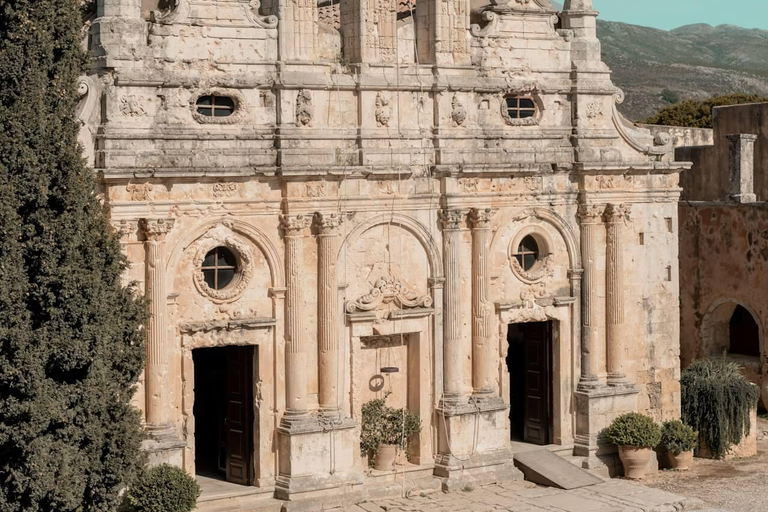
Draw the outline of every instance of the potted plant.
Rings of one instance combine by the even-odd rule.
[[[667,452],[667,464],[670,469],[681,470],[686,470],[690,468],[693,456],[693,450],[697,443],[698,437],[698,433],[691,427],[678,420],[673,420],[662,423],[661,448]]]
[[[398,451],[404,452],[409,460],[410,458],[407,448],[411,437],[421,431],[421,422],[417,415],[405,409],[395,409],[386,405],[387,393],[384,398],[372,400],[363,405],[362,412],[361,450],[365,453],[373,456],[373,468],[379,470],[388,471],[393,469]]]
[[[646,474],[649,461],[654,453],[653,448],[657,446],[661,439],[661,429],[650,417],[637,413],[627,413],[617,417],[609,427],[606,434],[609,441],[618,446],[619,454],[624,469],[625,477],[632,479],[640,479]]]

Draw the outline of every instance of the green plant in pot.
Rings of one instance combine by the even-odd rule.
[[[690,468],[693,456],[693,450],[697,443],[698,437],[698,433],[691,427],[678,420],[667,421],[662,424],[661,444],[660,447],[667,453],[667,464],[670,469],[681,470],[686,470]]]
[[[386,400],[391,393],[387,393],[384,398],[371,400],[363,405],[362,410],[361,450],[365,453],[373,456],[373,467],[378,470],[388,471],[393,469],[398,451],[404,452],[409,460],[408,445],[412,437],[421,431],[421,421],[417,415],[405,409],[396,409],[386,405]]]
[[[618,446],[619,454],[624,469],[625,477],[632,479],[640,479],[646,474],[650,460],[654,453],[653,448],[657,446],[661,439],[661,429],[650,417],[637,413],[627,413],[619,416],[613,421],[607,430],[606,435],[609,441]]]

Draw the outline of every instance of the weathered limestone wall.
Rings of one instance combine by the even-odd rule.
[[[701,146],[714,145],[714,130],[705,128],[698,128],[671,126],[644,124],[638,122],[637,126],[648,130],[655,136],[661,134],[669,135],[675,148],[684,147]]]

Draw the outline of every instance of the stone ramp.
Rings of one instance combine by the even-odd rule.
[[[525,479],[538,484],[567,490],[576,489],[602,483],[603,480],[546,449],[539,449],[514,454],[514,464],[525,474]]]

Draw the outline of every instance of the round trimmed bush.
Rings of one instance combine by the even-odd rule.
[[[662,424],[662,428],[661,445],[664,449],[677,455],[681,453],[690,451],[694,449],[697,443],[698,437],[698,433],[691,427],[678,420],[667,421]]]
[[[648,448],[657,446],[661,439],[661,428],[656,424],[652,418],[635,412],[620,415],[612,422],[607,431],[606,435],[609,441],[618,446],[630,446],[642,448]]]
[[[163,464],[146,470],[135,486],[130,489],[127,496],[128,503],[131,511],[136,512],[189,512],[195,508],[197,500],[202,492],[196,480],[182,469],[168,464]]]

